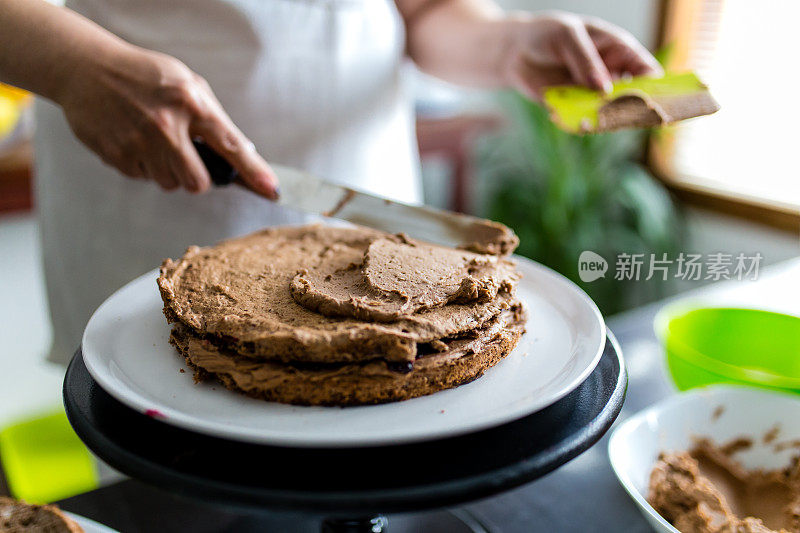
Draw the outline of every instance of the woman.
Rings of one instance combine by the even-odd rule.
[[[66,362],[77,345],[88,317],[103,299],[125,282],[157,265],[163,257],[178,255],[187,244],[206,244],[269,225],[303,221],[303,217],[269,203],[278,193],[277,179],[262,156],[392,198],[413,202],[421,200],[411,105],[401,83],[401,67],[406,55],[431,74],[456,83],[485,87],[512,87],[535,99],[546,85],[574,83],[607,90],[614,75],[656,73],[659,68],[648,52],[626,32],[601,20],[562,13],[505,14],[489,0],[174,0],[67,0],[67,8],[54,7],[43,0],[0,0],[0,80],[44,96],[37,107],[36,174],[47,286],[54,331],[53,360]],[[209,177],[190,141],[200,137],[236,167],[250,191],[236,187],[211,190]],[[151,179],[158,188],[122,177]]]

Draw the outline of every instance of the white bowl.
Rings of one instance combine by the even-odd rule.
[[[614,430],[609,441],[609,458],[614,471],[623,486],[639,507],[645,517],[657,532],[680,533],[655,511],[646,499],[650,473],[661,451],[683,451],[692,447],[692,437],[707,437],[717,443],[725,443],[741,436],[753,438],[753,447],[737,454],[735,458],[748,468],[778,468],[788,465],[798,449],[790,447],[780,452],[774,451],[775,444],[800,439],[800,396],[746,387],[716,385],[679,394],[656,404],[632,416]],[[779,427],[775,440],[767,444],[762,437]]]

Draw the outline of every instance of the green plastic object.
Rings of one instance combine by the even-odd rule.
[[[694,73],[667,73],[662,77],[658,78],[643,76],[617,80],[613,84],[612,90],[607,94],[581,86],[556,86],[547,88],[544,93],[543,100],[550,113],[553,120],[560,128],[573,133],[596,130],[598,123],[598,112],[603,105],[619,97],[632,94],[647,97],[680,96],[708,90]]]
[[[95,489],[99,486],[94,460],[88,450],[73,431],[64,412],[60,411],[14,424],[0,431],[0,460],[12,496],[36,504],[48,503]]]
[[[679,391],[719,383],[746,385],[800,393],[800,317],[762,310],[737,308],[700,308],[677,305],[664,308],[655,319],[656,333],[665,347],[667,363],[672,378]]]

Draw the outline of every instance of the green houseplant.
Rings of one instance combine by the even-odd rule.
[[[509,126],[503,133],[484,140],[480,147],[477,167],[483,202],[478,208],[484,215],[513,227],[521,239],[518,253],[538,261],[569,277],[590,294],[604,313],[610,314],[658,297],[665,292],[665,283],[655,278],[647,282],[647,263],[642,269],[641,280],[614,280],[618,254],[643,253],[648,261],[650,254],[673,254],[679,246],[682,232],[678,213],[666,189],[635,161],[642,151],[642,132],[622,132],[588,135],[575,135],[564,132],[554,125],[543,107],[515,93],[504,93],[501,102],[509,117]],[[578,258],[583,250],[592,250],[608,260],[609,269],[605,277],[591,282],[581,282],[578,273]]]

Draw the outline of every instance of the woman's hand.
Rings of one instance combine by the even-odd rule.
[[[502,69],[508,84],[535,100],[541,98],[543,87],[555,85],[576,84],[607,92],[611,89],[612,80],[625,75],[658,75],[663,71],[651,54],[627,31],[600,19],[560,12],[517,16],[507,20],[510,38]]]
[[[451,82],[490,88],[513,87],[533,99],[541,99],[543,88],[551,85],[578,84],[605,91],[610,90],[612,80],[623,75],[659,75],[661,68],[649,52],[628,32],[600,19],[562,12],[505,14],[492,0],[395,0],[407,24],[408,52],[421,69]]]
[[[210,187],[210,177],[192,143],[193,137],[200,137],[236,169],[245,185],[260,194],[273,199],[277,197],[277,179],[268,165],[256,152],[252,144],[230,120],[206,82],[175,58],[133,46],[73,11],[42,0],[0,0],[0,79],[48,98],[61,105],[74,134],[107,163],[128,176],[150,178],[169,191],[181,187],[192,192],[203,192]]]
[[[228,117],[206,81],[175,58],[125,44],[106,57],[88,58],[78,63],[75,72],[53,98],[61,106],[73,131],[80,140],[109,164],[127,176],[154,180],[165,190],[183,188],[194,193],[205,192],[211,185],[210,177],[192,143],[193,138],[200,137],[236,169],[244,183],[255,192],[272,199],[277,198],[277,179],[267,163],[257,153],[253,145]]]

